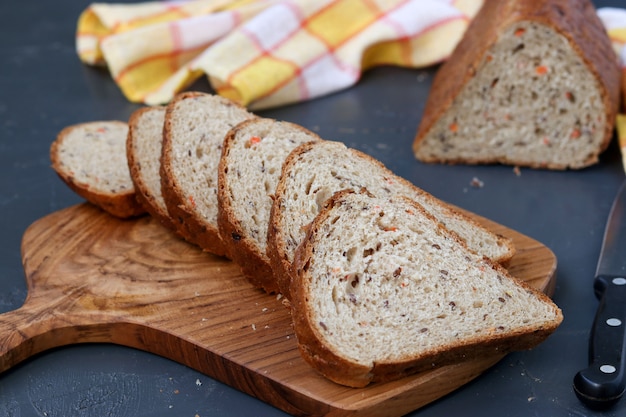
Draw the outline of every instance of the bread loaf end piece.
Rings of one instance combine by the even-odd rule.
[[[548,297],[511,277],[504,268],[470,250],[417,203],[402,196],[376,197],[366,192],[342,191],[334,195],[316,217],[296,253],[291,295],[291,308],[298,345],[304,359],[323,375],[340,384],[361,388],[371,382],[392,380],[431,368],[481,357],[532,348],[549,336],[562,322],[562,312]]]
[[[199,92],[186,92],[178,95],[168,104],[165,117],[160,170],[162,194],[170,216],[180,234],[188,241],[197,245],[204,250],[220,256],[226,255],[226,249],[220,238],[217,223],[217,172],[223,141],[227,132],[241,121],[255,117],[244,108],[223,97]]]
[[[177,231],[168,213],[161,191],[160,162],[163,138],[163,129],[166,108],[162,106],[154,106],[152,107],[143,107],[132,113],[128,123],[129,127],[126,150],[130,173],[137,195],[138,200],[149,214],[170,230]]]
[[[240,123],[228,132],[225,138],[218,170],[218,227],[229,257],[240,266],[243,274],[256,286],[262,288],[269,293],[279,292],[267,254],[267,231],[272,200],[280,175],[283,163],[289,153],[300,144],[321,140],[316,134],[298,125],[292,123],[257,117]]]
[[[612,138],[619,97],[620,76],[618,63],[609,39],[592,3],[588,0],[487,0],[452,55],[436,74],[413,146],[415,157],[425,162],[462,163],[476,164],[497,163],[548,169],[579,169],[595,163]]]
[[[126,122],[111,120],[89,122],[72,125],[63,129],[51,145],[50,152],[52,167],[59,176],[74,192],[115,217],[126,218],[137,216],[145,213],[143,206],[137,201],[135,189],[130,176],[125,149],[128,126]]]

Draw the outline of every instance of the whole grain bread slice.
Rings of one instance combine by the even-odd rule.
[[[132,113],[128,123],[129,127],[126,150],[130,173],[137,195],[138,200],[149,214],[170,230],[176,231],[176,228],[170,217],[161,191],[160,162],[163,138],[163,130],[166,108],[162,106],[155,106],[151,107],[143,107]]]
[[[220,237],[217,222],[218,203],[217,198],[217,172],[224,137],[229,130],[242,121],[256,117],[244,108],[223,97],[199,92],[186,92],[178,95],[168,104],[165,117],[161,161],[161,181],[162,193],[168,212],[179,232],[186,240],[199,246],[204,250],[220,256],[226,255],[226,249]]]
[[[301,145],[293,150],[285,161],[270,213],[270,223],[268,229],[268,254],[278,286],[285,297],[289,298],[289,283],[295,250],[305,236],[308,225],[323,206],[326,200],[336,192],[345,189],[359,190],[365,188],[377,196],[405,195],[415,200],[436,217],[440,223],[455,233],[473,250],[498,262],[506,263],[514,256],[515,249],[511,240],[488,230],[454,208],[404,179],[394,174],[379,161],[355,149],[346,147],[343,143],[325,140]]]
[[[121,218],[127,218],[137,216],[145,213],[143,206],[137,201],[135,189],[130,176],[125,149],[128,127],[126,122],[114,120],[88,122],[72,125],[62,129],[51,145],[50,152],[52,167],[61,179],[78,195],[112,215]]]
[[[288,154],[297,146],[304,143],[321,140],[316,134],[296,124],[260,117],[244,121],[229,131],[225,138],[218,170],[218,227],[229,257],[240,266],[243,274],[256,286],[262,288],[268,293],[277,292],[278,288],[271,269],[270,261],[266,253],[269,218],[273,195],[280,176],[282,165]]]
[[[548,297],[510,276],[503,267],[472,251],[419,204],[402,196],[375,197],[371,194],[342,191],[334,195],[315,218],[296,254],[290,304],[299,348],[304,359],[323,375],[336,383],[361,388],[371,382],[392,380],[431,368],[485,356],[532,348],[549,336],[562,322],[562,312]]]
[[[485,164],[496,163],[551,169],[578,169],[596,163],[612,138],[619,101],[620,73],[618,62],[606,32],[590,0],[486,0],[452,55],[436,74],[413,145],[415,156],[425,162]]]

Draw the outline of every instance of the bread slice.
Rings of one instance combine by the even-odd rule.
[[[137,216],[146,212],[136,199],[135,189],[130,176],[125,149],[128,127],[126,122],[110,120],[89,122],[72,125],[65,128],[58,134],[50,149],[50,155],[52,167],[63,181],[75,192],[83,198],[112,215],[121,218],[127,218]]]
[[[130,173],[137,195],[138,200],[146,210],[151,215],[170,230],[176,231],[176,227],[169,216],[161,191],[160,162],[163,138],[163,130],[166,108],[162,106],[142,107],[132,113],[128,123],[129,127],[126,150]]]
[[[186,92],[178,95],[168,104],[165,117],[161,159],[161,179],[162,193],[169,214],[181,235],[188,241],[211,253],[222,256],[227,253],[220,238],[217,223],[217,172],[223,141],[227,132],[241,121],[255,117],[244,108],[225,98],[215,95],[197,92]]]
[[[244,275],[255,285],[270,293],[278,291],[276,281],[273,276],[269,259],[266,254],[267,242],[267,231],[272,200],[284,160],[291,151],[300,144],[321,140],[317,135],[296,124],[260,117],[242,122],[229,131],[225,138],[218,170],[218,226],[229,257],[239,265]]]
[[[590,0],[487,0],[448,61],[442,65],[435,77],[413,146],[415,156],[423,162],[467,163],[471,164],[498,163],[549,169],[578,169],[596,163],[601,152],[607,148],[612,136],[619,99],[620,74],[617,60],[606,32]]]
[[[368,193],[338,192],[316,217],[296,255],[291,307],[299,348],[304,359],[327,378],[344,385],[362,387],[372,382],[396,379],[419,371],[474,358],[532,348],[549,336],[562,321],[562,312],[548,297],[511,277],[504,268],[473,252],[414,201],[401,196],[377,198]]]
[[[407,180],[395,175],[380,162],[357,150],[349,148],[340,142],[322,141],[301,145],[293,150],[285,162],[272,206],[268,231],[268,255],[281,292],[288,298],[289,281],[296,248],[305,236],[307,226],[323,206],[325,201],[336,192],[345,189],[359,190],[366,187],[373,195],[384,196],[405,195],[419,202],[445,226],[460,236],[471,249],[498,262],[506,262],[514,256],[515,249],[511,240],[488,230],[447,204],[415,186]]]

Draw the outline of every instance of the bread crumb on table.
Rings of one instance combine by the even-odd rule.
[[[470,180],[470,185],[475,188],[481,188],[484,186],[484,182],[477,178],[478,177],[473,177],[471,181]]]

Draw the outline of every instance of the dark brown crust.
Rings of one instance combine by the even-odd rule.
[[[309,152],[314,145],[313,143],[305,143],[295,148],[288,156],[283,164],[280,179],[277,185],[272,206],[270,210],[270,218],[268,227],[267,248],[267,255],[270,260],[271,268],[279,290],[287,299],[290,299],[290,284],[292,272],[291,269],[292,263],[288,260],[283,243],[285,241],[283,229],[281,228],[283,213],[282,207],[284,200],[284,195],[286,192],[286,184],[284,178],[289,175],[293,165],[297,163],[300,155]]]
[[[204,222],[190,206],[189,202],[185,201],[181,186],[172,169],[171,160],[173,152],[171,136],[172,122],[172,114],[176,105],[181,101],[207,95],[201,92],[184,92],[176,96],[167,106],[164,128],[161,161],[161,168],[162,194],[170,216],[181,236],[186,240],[197,245],[204,250],[219,256],[226,256],[226,248],[221,240],[217,226]],[[232,106],[242,107],[231,101]]]
[[[394,176],[395,180],[405,184],[405,186],[413,189],[415,193],[421,195],[424,200],[427,200],[434,204],[441,204],[448,212],[446,218],[463,218],[467,224],[471,224],[474,227],[484,229],[484,227],[476,221],[459,211],[458,209],[446,202],[438,199],[433,196],[404,178],[397,176],[387,169],[381,162],[374,160],[373,162],[378,163],[380,168],[387,171]],[[495,262],[505,266],[509,263],[515,254],[516,250],[512,240],[504,235],[494,234],[501,246],[503,246],[507,248],[506,254],[497,259],[491,259]],[[373,159],[366,154],[355,149],[350,150],[363,157]],[[459,236],[456,232],[449,230],[449,233],[456,235],[458,239],[465,242],[465,239]],[[443,219],[439,219],[440,223]]]
[[[314,253],[314,247],[318,229],[331,214],[331,210],[336,206],[342,204],[341,199],[346,195],[355,192],[351,190],[343,190],[336,193],[325,203],[325,207],[315,218],[308,229],[305,237],[295,252],[293,274],[290,284],[289,299],[292,319],[300,353],[303,359],[316,370],[330,380],[340,384],[355,387],[363,387],[369,384],[374,379],[373,369],[368,366],[356,364],[334,353],[332,349],[324,344],[321,336],[317,331],[317,324],[313,323],[308,308],[308,288],[305,284],[308,279],[308,264]]]
[[[172,114],[176,105],[181,101],[198,97],[205,93],[196,92],[184,92],[176,96],[167,106],[164,127],[160,170],[162,193],[169,215],[179,234],[186,240],[203,248],[207,247],[209,251],[219,256],[225,255],[225,249],[222,244],[217,231],[202,224],[201,219],[197,219],[194,212],[182,196],[181,187],[173,172],[171,162],[173,151],[173,146],[171,138],[172,120]]]
[[[395,380],[421,371],[462,361],[520,350],[530,349],[540,343],[556,330],[562,320],[562,314],[555,305],[555,319],[550,326],[520,330],[503,334],[495,333],[490,337],[477,338],[460,345],[441,346],[416,358],[408,358],[403,361],[374,363],[373,367],[356,364],[336,354],[332,349],[325,345],[317,331],[318,323],[313,323],[308,308],[308,288],[304,283],[310,279],[308,275],[308,265],[314,253],[317,235],[321,225],[331,216],[333,207],[342,204],[342,198],[353,191],[345,190],[334,194],[312,223],[302,244],[298,247],[294,261],[294,277],[292,283],[290,306],[299,349],[303,359],[324,376],[337,383],[353,387],[363,387],[372,382]],[[485,266],[490,266],[502,276],[511,279],[527,291],[545,302],[553,303],[549,297],[529,286],[524,282],[511,277],[501,265],[484,258]],[[435,220],[421,205],[407,198],[407,202],[414,206],[415,210]],[[464,247],[464,243],[442,226],[438,224],[439,233],[448,235]]]
[[[607,122],[603,141],[596,153],[585,162],[585,167],[597,162],[599,154],[607,148],[613,136],[615,119],[619,104],[620,79],[618,62],[603,24],[599,19],[592,3],[588,0],[486,0],[479,12],[469,26],[465,35],[459,43],[450,57],[439,69],[433,81],[419,128],[413,143],[413,149],[416,153],[420,144],[439,118],[450,108],[455,98],[467,83],[475,74],[486,52],[496,41],[501,31],[517,21],[530,20],[550,27],[566,38],[598,82],[607,116]],[[501,161],[431,160],[422,159],[426,162],[465,163],[496,163]],[[565,166],[526,163],[525,166],[536,168],[565,169]]]
[[[231,145],[239,131],[252,121],[247,120],[234,127],[226,134],[218,167],[218,229],[225,247],[228,257],[239,265],[244,276],[256,286],[261,288],[270,293],[277,290],[273,278],[267,279],[273,276],[271,267],[257,252],[247,236],[245,236],[238,220],[234,215],[231,198],[228,194],[228,183],[227,166]]]
[[[313,143],[306,143],[295,148],[286,159],[282,169],[281,178],[276,188],[274,201],[271,210],[268,231],[268,248],[267,253],[279,290],[285,297],[290,298],[290,282],[294,273],[292,269],[293,265],[289,262],[284,246],[285,238],[281,227],[283,211],[282,206],[286,189],[286,185],[283,178],[289,175],[292,170],[293,165],[297,164],[300,156],[310,151],[317,144]],[[478,228],[484,228],[476,222],[446,203],[440,200],[414,185],[407,180],[394,174],[380,161],[356,149],[348,148],[349,151],[364,159],[368,160],[381,171],[385,172],[399,182],[403,182],[406,186],[414,189],[416,193],[421,194],[425,199],[436,200],[453,215],[464,218],[469,223]],[[503,236],[497,236],[501,244],[508,248],[508,255],[496,261],[505,265],[514,256],[515,248],[511,240]]]
[[[137,124],[142,115],[155,109],[151,107],[142,107],[131,114],[128,123],[129,127],[126,145],[126,151],[130,174],[136,191],[136,197],[138,201],[150,215],[156,219],[165,227],[176,232],[176,228],[169,215],[166,211],[162,210],[160,206],[155,202],[155,198],[151,191],[145,182],[141,171],[141,167],[135,156],[134,148],[135,132],[137,128]],[[164,109],[164,107],[158,106],[158,109]],[[162,141],[162,137],[156,139]]]
[[[278,122],[272,119],[264,119],[258,118],[244,121],[235,126],[226,134],[218,170],[218,228],[226,249],[229,258],[239,265],[244,276],[254,285],[270,293],[275,293],[280,290],[267,255],[260,253],[259,249],[250,237],[245,234],[240,222],[233,209],[233,201],[230,195],[230,189],[228,173],[229,157],[233,142],[239,132],[260,121],[264,123],[281,123],[288,124],[295,130],[299,130],[308,135],[317,136],[301,126],[287,122]]]
[[[87,183],[78,182],[71,173],[66,170],[65,166],[60,159],[59,148],[66,136],[73,130],[79,128],[84,124],[77,124],[65,128],[58,134],[56,139],[51,145],[50,152],[50,156],[52,167],[64,183],[74,192],[94,205],[114,216],[122,219],[136,217],[145,214],[146,212],[142,205],[137,201],[135,190],[130,190],[126,192],[114,193],[103,192],[95,189]],[[126,123],[121,121],[108,121],[104,123],[120,123],[126,125]],[[86,124],[93,123],[88,121]]]

